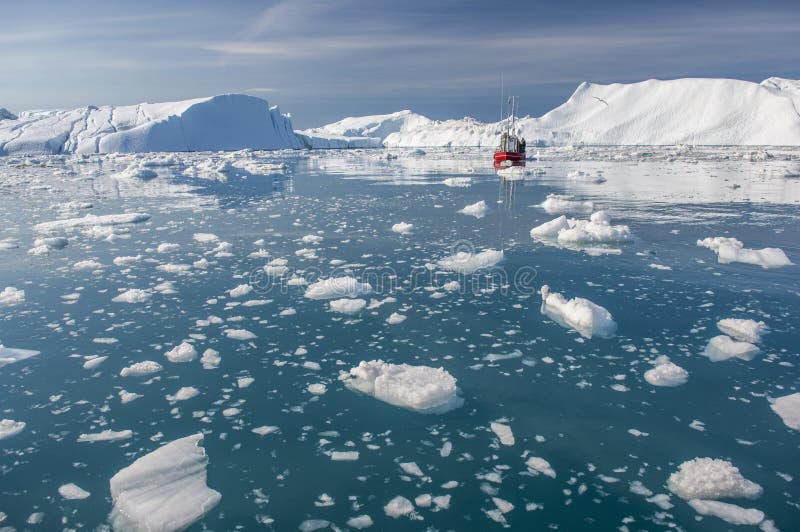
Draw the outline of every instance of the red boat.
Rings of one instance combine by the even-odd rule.
[[[526,146],[525,139],[517,135],[515,129],[515,115],[517,103],[516,97],[511,96],[508,102],[509,113],[505,119],[506,125],[505,131],[501,134],[500,143],[494,154],[494,167],[499,168],[510,166],[524,166]]]

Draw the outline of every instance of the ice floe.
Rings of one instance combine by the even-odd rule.
[[[120,373],[121,377],[133,377],[150,375],[161,371],[163,368],[160,364],[154,361],[148,360],[136,363],[122,369]]]
[[[713,500],[727,498],[745,498],[754,499],[759,497],[763,491],[761,486],[743,477],[738,468],[728,461],[705,457],[686,461],[681,464],[676,472],[671,474],[667,482],[669,490],[685,500],[696,499],[708,499]]]
[[[18,362],[39,355],[39,351],[34,350],[6,347],[0,344],[0,368],[6,365]]]
[[[769,407],[780,417],[786,426],[792,429],[800,431],[800,393],[795,393],[776,398]]]
[[[491,429],[499,439],[501,444],[508,446],[513,446],[515,443],[515,439],[511,427],[506,424],[498,422],[491,422],[490,427]]]
[[[541,313],[546,315],[564,327],[573,329],[586,338],[591,338],[595,336],[602,338],[608,338],[613,337],[617,329],[617,325],[609,311],[603,307],[595,304],[587,299],[578,297],[568,300],[561,293],[551,292],[548,285],[543,285],[540,291],[542,298]]]
[[[80,500],[88,498],[91,493],[83,489],[73,483],[69,483],[63,485],[58,488],[58,491],[62,498],[69,500]]]
[[[8,419],[2,419],[0,422],[0,440],[6,439],[16,435],[23,431],[26,426],[26,423],[21,421],[16,421]]]
[[[481,200],[473,204],[468,205],[458,211],[459,213],[474,217],[479,219],[485,217],[489,211],[485,201]]]
[[[437,262],[440,267],[461,274],[471,274],[480,270],[490,268],[496,265],[503,260],[504,255],[502,250],[488,249],[478,253],[474,253],[465,251],[458,252],[442,259]]]
[[[717,326],[720,331],[730,336],[736,340],[755,344],[761,341],[761,336],[769,330],[763,321],[756,322],[755,320],[747,319],[726,318],[718,321]]]
[[[698,246],[709,248],[717,254],[719,263],[725,264],[734,262],[758,265],[766,269],[779,267],[793,265],[783,250],[779,248],[765,248],[758,250],[745,248],[743,243],[736,238],[726,237],[709,237],[696,242]]]
[[[152,294],[146,290],[138,289],[128,289],[116,296],[112,300],[113,302],[134,304],[147,302],[152,298]]]
[[[165,357],[171,362],[176,363],[185,363],[194,360],[197,356],[197,352],[194,346],[187,342],[183,342],[165,353]]]
[[[116,441],[128,439],[132,437],[133,433],[131,430],[125,429],[127,430],[115,431],[110,429],[106,429],[97,433],[88,433],[80,434],[77,440],[79,442],[86,442],[90,443],[108,441]]]
[[[525,464],[528,469],[528,473],[534,476],[541,474],[552,478],[556,478],[556,473],[549,462],[543,458],[535,456],[531,456],[526,460]]]
[[[644,377],[647,382],[653,386],[672,387],[683,385],[688,381],[689,373],[683,368],[675,364],[667,356],[659,356],[655,362],[655,366],[644,373]]]
[[[384,507],[384,511],[387,516],[394,518],[410,515],[414,512],[414,505],[409,499],[398,495],[389,501]]]
[[[737,341],[725,335],[719,335],[712,338],[708,343],[702,354],[714,362],[727,360],[733,358],[737,358],[747,361],[753,360],[761,351],[758,347],[748,342]]]
[[[0,293],[0,306],[8,306],[15,305],[21,303],[25,301],[25,291],[17,289],[14,287],[5,287]]]
[[[568,213],[576,213],[591,212],[595,209],[593,201],[575,200],[572,196],[566,195],[549,194],[546,199],[540,206],[549,214]]]
[[[701,515],[717,517],[731,524],[738,525],[758,525],[764,520],[765,515],[762,511],[755,509],[749,509],[733,504],[710,500],[692,499],[687,502],[697,513]]]
[[[146,530],[152,532],[165,532],[185,529],[202,518],[205,514],[217,505],[221,498],[220,493],[208,487],[206,470],[209,460],[202,445],[203,435],[197,434],[175,440],[140,458],[114,475],[110,480],[110,490],[114,506],[109,517],[114,530]]]
[[[414,224],[404,222],[400,222],[392,225],[391,230],[396,233],[403,235],[410,234],[414,229]]]
[[[367,305],[366,300],[358,298],[354,299],[343,298],[341,299],[331,300],[329,304],[331,311],[346,314],[356,314],[362,311]]]
[[[456,379],[444,369],[425,366],[413,366],[406,364],[392,364],[377,360],[363,362],[346,372],[341,372],[339,378],[348,388],[374,397],[379,400],[396,406],[423,413],[442,413],[461,406],[463,400],[459,395]]]
[[[141,223],[150,219],[150,215],[143,213],[127,213],[123,214],[97,215],[88,214],[83,217],[73,218],[40,223],[34,226],[35,231],[43,233],[61,231],[82,227],[102,226]]]
[[[316,299],[353,298],[371,293],[373,289],[369,283],[363,283],[352,277],[335,277],[321,280],[308,286],[304,294],[305,298]]]

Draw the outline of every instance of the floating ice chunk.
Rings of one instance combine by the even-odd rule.
[[[200,394],[199,390],[197,388],[190,386],[186,387],[181,387],[175,394],[166,396],[166,399],[171,402],[183,401],[188,400],[195,397]]]
[[[133,433],[131,430],[114,431],[109,428],[98,433],[88,433],[80,434],[76,442],[88,442],[90,443],[104,441],[116,441],[128,439],[132,437]]]
[[[587,339],[596,336],[602,338],[612,338],[617,330],[617,325],[609,311],[587,299],[578,297],[568,300],[560,293],[551,293],[548,284],[541,287],[542,300],[541,313],[546,315],[561,325],[575,330]]]
[[[139,164],[133,164],[115,176],[122,179],[135,179],[148,180],[156,178],[159,175],[154,171]]]
[[[787,427],[796,430],[800,430],[800,393],[794,393],[792,394],[776,398],[770,406],[773,411],[779,416]]]
[[[146,530],[150,532],[162,532],[183,530],[199,520],[219,502],[221,494],[206,485],[208,458],[202,446],[203,434],[197,434],[173,441],[138,459],[112,477],[110,481],[110,490],[114,505],[109,518],[114,530]]]
[[[725,237],[709,237],[696,242],[698,246],[709,248],[718,255],[718,262],[724,264],[736,262],[762,266],[764,268],[772,268],[793,265],[782,249],[778,248],[765,248],[758,250],[744,248],[744,244],[735,238]]]
[[[101,365],[104,361],[108,359],[108,356],[89,356],[85,361],[83,365],[83,369],[93,370]]]
[[[46,237],[42,238],[38,238],[34,240],[34,247],[28,251],[28,254],[35,255],[47,255],[52,250],[58,250],[62,249],[68,245],[68,239],[64,237]]]
[[[414,505],[410,500],[402,496],[396,496],[384,506],[384,511],[387,516],[394,518],[408,515],[414,513]]]
[[[737,340],[754,344],[760,342],[762,334],[767,333],[767,326],[763,321],[757,322],[755,320],[728,318],[720,320],[717,324],[719,330]]]
[[[500,440],[501,444],[508,446],[513,446],[515,443],[515,439],[513,433],[511,429],[508,425],[497,422],[491,422],[490,426],[491,430],[495,433]]]
[[[129,303],[133,304],[146,302],[150,300],[152,296],[150,292],[140,289],[128,289],[112,299],[113,302],[124,303]]]
[[[196,233],[192,235],[194,240],[200,243],[213,243],[219,241],[219,237],[212,233]]]
[[[69,500],[80,500],[88,498],[90,496],[90,492],[84,490],[72,482],[59,487],[58,491],[62,498]]]
[[[73,264],[73,269],[77,270],[81,270],[86,269],[95,270],[103,268],[103,264],[100,263],[94,260],[83,260],[85,261],[80,261]]]
[[[244,329],[228,329],[224,331],[226,336],[231,339],[239,340],[244,341],[253,339],[257,337],[255,334],[248,330]]]
[[[540,457],[532,456],[527,459],[525,464],[528,469],[528,473],[534,476],[542,474],[551,478],[556,478],[556,473],[548,461]]]
[[[140,254],[135,256],[119,256],[114,258],[113,261],[114,264],[120,266],[129,265],[141,261],[142,257]]]
[[[193,361],[197,356],[197,352],[194,346],[187,342],[183,342],[165,353],[166,358],[171,362],[178,363],[183,363]]]
[[[139,398],[143,397],[143,395],[132,392],[129,392],[125,390],[120,390],[118,393],[120,400],[122,404],[126,404],[131,402]]]
[[[237,298],[242,297],[252,292],[253,288],[250,284],[242,284],[229,291],[229,295],[233,298]]]
[[[322,236],[310,234],[302,237],[301,240],[303,243],[312,244],[317,244],[321,243],[324,239]]]
[[[313,532],[325,528],[329,527],[331,523],[329,521],[321,519],[309,519],[302,522],[297,528],[302,532]]]
[[[611,225],[610,220],[604,211],[599,211],[592,214],[589,221],[581,220],[570,220],[570,227],[559,232],[557,238],[560,243],[616,243],[629,241],[632,237],[628,226],[624,225]]]
[[[365,514],[357,516],[351,518],[346,522],[347,526],[358,530],[368,528],[373,525],[373,519],[368,515]]]
[[[267,263],[263,268],[264,272],[268,275],[274,277],[279,277],[283,275],[289,271],[287,259],[277,258]]]
[[[162,243],[157,246],[156,251],[159,253],[169,253],[174,252],[180,249],[180,244],[174,243]]]
[[[466,206],[462,209],[457,212],[467,215],[472,216],[479,219],[485,217],[489,210],[484,199],[477,202]]]
[[[725,335],[718,335],[710,340],[702,354],[714,362],[737,358],[747,361],[751,360],[760,353],[760,349],[756,346],[748,342],[739,342]]]
[[[759,497],[763,491],[761,486],[743,477],[738,469],[731,462],[719,459],[707,458],[697,458],[684,462],[680,465],[678,471],[670,475],[667,482],[669,490],[685,500],[700,499],[745,498],[754,499]]]
[[[575,213],[589,212],[593,211],[594,207],[593,202],[589,201],[574,200],[571,195],[563,195],[549,194],[546,199],[540,206],[549,214],[566,213],[577,212]]]
[[[400,468],[408,475],[420,477],[424,477],[425,476],[423,472],[415,462],[404,462],[399,464]]]
[[[747,509],[737,505],[733,504],[710,500],[692,499],[687,502],[696,512],[702,515],[717,517],[731,524],[738,525],[758,525],[764,520],[765,515],[762,511],[755,509]]]
[[[255,382],[255,380],[253,377],[249,377],[245,376],[246,377],[241,377],[237,378],[237,387],[241,389],[247,388]]]
[[[39,355],[40,351],[6,347],[0,344],[0,368],[8,364],[14,363]]]
[[[24,302],[25,300],[25,291],[17,289],[14,287],[5,287],[0,293],[0,306],[9,306]]]
[[[322,395],[327,392],[327,388],[325,384],[319,383],[312,383],[307,386],[307,391],[314,395]]]
[[[503,250],[488,249],[479,253],[474,253],[463,251],[457,253],[440,260],[436,263],[442,268],[463,274],[471,274],[479,270],[491,268],[503,260]]]
[[[671,362],[669,358],[665,356],[659,356],[655,362],[655,367],[645,372],[644,377],[647,382],[653,386],[672,387],[683,385],[688,381],[689,373],[683,368]]]
[[[23,431],[27,423],[8,419],[2,419],[0,422],[0,440],[4,439],[9,438],[18,434]]]
[[[145,376],[159,372],[163,369],[161,365],[154,361],[147,360],[141,362],[135,363],[121,370],[120,375],[123,377],[134,376],[132,377],[141,376]]]
[[[311,299],[330,299],[347,297],[352,298],[371,293],[373,289],[369,283],[363,283],[352,277],[335,277],[321,280],[308,286],[304,296]]]
[[[275,426],[261,426],[252,429],[252,432],[260,436],[263,436],[274,433],[279,431],[279,427]]]
[[[359,459],[360,453],[357,451],[333,451],[329,454],[332,461],[356,461]]]
[[[400,313],[394,312],[385,320],[387,324],[394,325],[401,323],[407,319],[407,316],[399,314]]]
[[[396,233],[404,235],[412,232],[414,228],[414,224],[404,222],[400,222],[392,225],[391,230]]]
[[[346,314],[356,314],[362,311],[366,307],[367,303],[365,299],[351,299],[344,298],[330,301],[329,304],[331,311]]]
[[[221,361],[221,358],[218,351],[209,348],[204,351],[202,355],[200,360],[205,370],[206,369],[214,369],[218,367]]]
[[[455,178],[447,178],[442,181],[442,184],[449,187],[460,187],[458,188],[470,187],[472,184],[472,178],[462,177],[457,177]]]
[[[423,413],[442,413],[461,406],[464,400],[460,397],[455,378],[442,368],[434,368],[427,366],[413,366],[406,364],[390,364],[377,359],[372,361],[363,361],[348,372],[341,372],[339,379],[349,388],[371,396],[377,399],[396,406]]]
[[[530,232],[531,237],[535,238],[539,237],[544,238],[557,238],[560,232],[569,228],[570,226],[566,215],[562,215],[557,218],[533,228]]]
[[[150,219],[150,215],[142,213],[128,213],[124,214],[118,214],[95,216],[97,215],[88,214],[83,217],[67,219],[41,223],[34,226],[34,230],[38,232],[51,232],[89,226],[100,226],[141,223]]]

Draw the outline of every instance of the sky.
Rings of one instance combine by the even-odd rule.
[[[295,128],[318,126],[345,117],[410,109],[436,119],[470,116],[486,121],[498,119],[501,79],[506,93],[520,96],[519,113],[538,116],[564,102],[581,82],[609,83],[685,77],[728,77],[758,82],[770,76],[800,79],[800,0],[654,1],[601,0],[589,1],[356,0],[190,1],[0,0],[0,106],[14,111],[177,100],[236,92],[262,97],[292,115]]]

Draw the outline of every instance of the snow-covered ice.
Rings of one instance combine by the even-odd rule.
[[[719,263],[725,264],[738,262],[739,263],[758,265],[766,269],[794,265],[781,248],[764,248],[759,250],[746,248],[742,242],[735,238],[727,237],[709,237],[696,242],[698,246],[709,248],[717,254]]]
[[[202,445],[203,434],[196,434],[172,441],[141,457],[114,475],[110,480],[110,488],[113,506],[109,519],[115,530],[133,530],[164,531],[183,530],[199,520],[220,502],[221,494],[207,486],[206,471],[209,460]]]
[[[308,286],[305,292],[305,297],[312,299],[354,298],[371,293],[373,289],[369,283],[361,282],[352,277],[336,277],[334,278],[329,278],[318,281]]]
[[[776,398],[769,407],[780,417],[786,426],[792,429],[800,431],[800,393],[795,393]]]
[[[487,269],[493,267],[503,260],[503,250],[488,249],[481,252],[475,253],[464,251],[460,251],[454,254],[439,260],[437,264],[442,268],[462,274],[471,274],[483,269]]]
[[[377,360],[363,361],[357,366],[352,368],[347,372],[341,372],[340,379],[348,388],[374,397],[379,400],[396,406],[424,413],[442,413],[461,406],[464,400],[460,397],[455,378],[443,368],[435,368],[427,366],[414,366],[406,364],[392,364]]]
[[[543,285],[540,291],[542,298],[541,313],[546,315],[561,325],[575,330],[587,339],[596,336],[602,338],[608,338],[613,337],[617,329],[617,325],[609,311],[603,307],[592,302],[587,299],[578,297],[567,300],[562,294],[550,291],[549,285]]]
[[[709,458],[696,458],[680,464],[678,471],[670,475],[667,482],[669,490],[685,500],[696,499],[708,499],[713,500],[727,498],[743,498],[754,499],[759,497],[763,491],[761,486],[745,478],[731,462],[719,459]]]
[[[647,382],[653,386],[672,387],[683,385],[688,381],[689,373],[683,368],[675,364],[667,356],[660,356],[655,362],[654,368],[648,370],[644,373],[644,377]]]
[[[757,321],[749,319],[726,318],[717,322],[717,326],[719,330],[738,341],[747,342],[754,344],[761,342],[761,337],[768,329],[766,325],[763,321]]]
[[[719,335],[712,338],[708,343],[703,351],[703,355],[715,362],[736,358],[747,361],[753,360],[761,351],[758,347],[748,342],[734,340],[728,336],[724,335]]]

